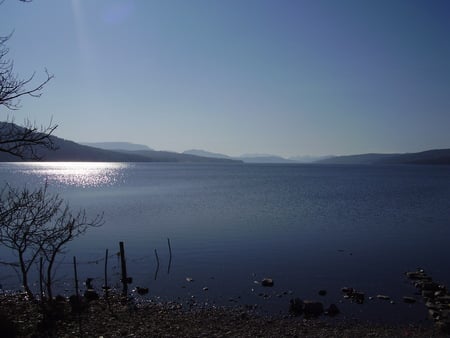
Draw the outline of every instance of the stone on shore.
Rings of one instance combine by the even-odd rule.
[[[303,314],[304,303],[301,299],[297,298],[290,300],[290,304],[289,311],[293,314],[297,316],[299,316]]]
[[[274,286],[274,282],[272,278],[264,278],[263,280],[262,278],[261,284],[262,286],[267,287],[272,287]]]
[[[341,312],[335,304],[331,304],[325,311],[325,314],[331,317],[333,317],[339,314]]]
[[[304,301],[303,313],[305,318],[317,317],[324,313],[324,308],[322,303],[320,302],[314,301],[310,301],[306,300],[308,301]]]

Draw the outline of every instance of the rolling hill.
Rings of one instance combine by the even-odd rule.
[[[314,163],[327,164],[343,164],[382,165],[405,164],[441,165],[450,165],[450,149],[437,149],[414,153],[396,154],[364,154],[358,155],[338,156],[318,161]]]
[[[229,159],[213,159],[205,157],[161,151],[147,150],[107,150],[80,144],[54,136],[50,137],[57,150],[50,150],[42,148],[36,148],[37,152],[42,161],[57,162],[67,162],[71,161],[78,162],[203,162],[232,162],[236,163],[240,162]],[[0,162],[21,162],[20,158],[16,157],[4,152],[0,152]],[[6,126],[6,122],[0,122],[0,128]],[[21,128],[16,125],[15,128]]]

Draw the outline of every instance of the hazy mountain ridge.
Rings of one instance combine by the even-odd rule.
[[[55,150],[50,150],[40,147],[36,147],[36,152],[42,161],[57,162],[236,162],[238,161],[228,160],[212,159],[205,157],[160,151],[148,150],[125,151],[125,150],[115,151],[98,148],[80,144],[72,141],[63,139],[53,135],[49,137],[57,149]],[[0,162],[19,162],[23,160],[4,152],[0,152]],[[0,122],[1,127],[7,122]]]
[[[232,157],[227,155],[199,150],[191,150],[181,153],[153,150],[147,146],[125,142],[104,142],[94,143],[100,147],[88,146],[54,136],[49,136],[58,149],[53,151],[42,148],[37,148],[37,154],[45,161],[56,161],[117,162],[189,162],[250,163],[304,163],[329,164],[361,164],[366,165],[381,164],[385,165],[392,164],[417,164],[440,165],[450,165],[450,149],[437,149],[413,153],[397,154],[365,154],[341,156],[328,156],[324,158],[310,156],[287,158],[274,155],[259,154],[243,155],[239,157]],[[4,152],[0,152],[0,162],[20,161],[20,159]],[[0,128],[9,123],[0,121]],[[108,150],[112,147],[119,147],[124,149]],[[101,149],[102,146],[108,149]]]
[[[361,164],[365,165],[384,164],[417,164],[440,165],[450,165],[450,149],[434,149],[436,150],[431,150],[413,153],[395,154],[364,154],[356,155],[338,156],[318,161],[315,163],[326,164]]]
[[[450,149],[437,149],[420,152],[400,154],[392,154],[374,153],[339,156],[300,156],[285,158],[280,156],[264,154],[247,154],[236,157],[231,157],[227,155],[214,153],[202,150],[193,150],[187,151],[184,153],[196,154],[200,154],[207,157],[228,158],[241,160],[245,163],[300,163],[305,164],[309,163],[322,164],[364,165],[389,164],[423,164],[446,165],[450,165]]]
[[[196,149],[192,149],[190,150],[184,151],[183,154],[199,156],[212,158],[229,159],[233,159],[233,157],[226,155],[218,153],[211,152],[203,150]]]
[[[146,145],[138,144],[127,142],[80,142],[79,144],[96,148],[98,148],[106,150],[114,150],[112,151],[121,150],[131,151],[144,150],[154,150]]]
[[[241,161],[245,163],[297,163],[296,161],[289,159],[284,158],[280,156],[267,154],[245,154],[240,156],[234,157],[228,155],[217,153],[197,149],[188,150],[183,152],[183,154],[188,154],[192,155],[208,157],[212,158],[229,159]]]

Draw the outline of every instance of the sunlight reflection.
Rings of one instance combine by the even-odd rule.
[[[122,163],[88,162],[39,162],[35,163],[28,163],[21,169],[18,171],[27,174],[45,177],[49,182],[61,183],[67,185],[85,187],[95,187],[103,185],[111,185],[116,183],[122,176],[123,169],[124,169],[130,165]]]

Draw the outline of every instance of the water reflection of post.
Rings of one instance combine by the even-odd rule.
[[[169,260],[167,273],[168,273],[169,275],[171,266],[172,258],[172,253],[171,249],[170,238],[168,238],[167,241],[168,241],[169,255]]]
[[[157,263],[156,269],[155,272],[154,279],[156,282],[157,278],[157,277],[159,269],[159,259],[156,248],[154,251]]]

